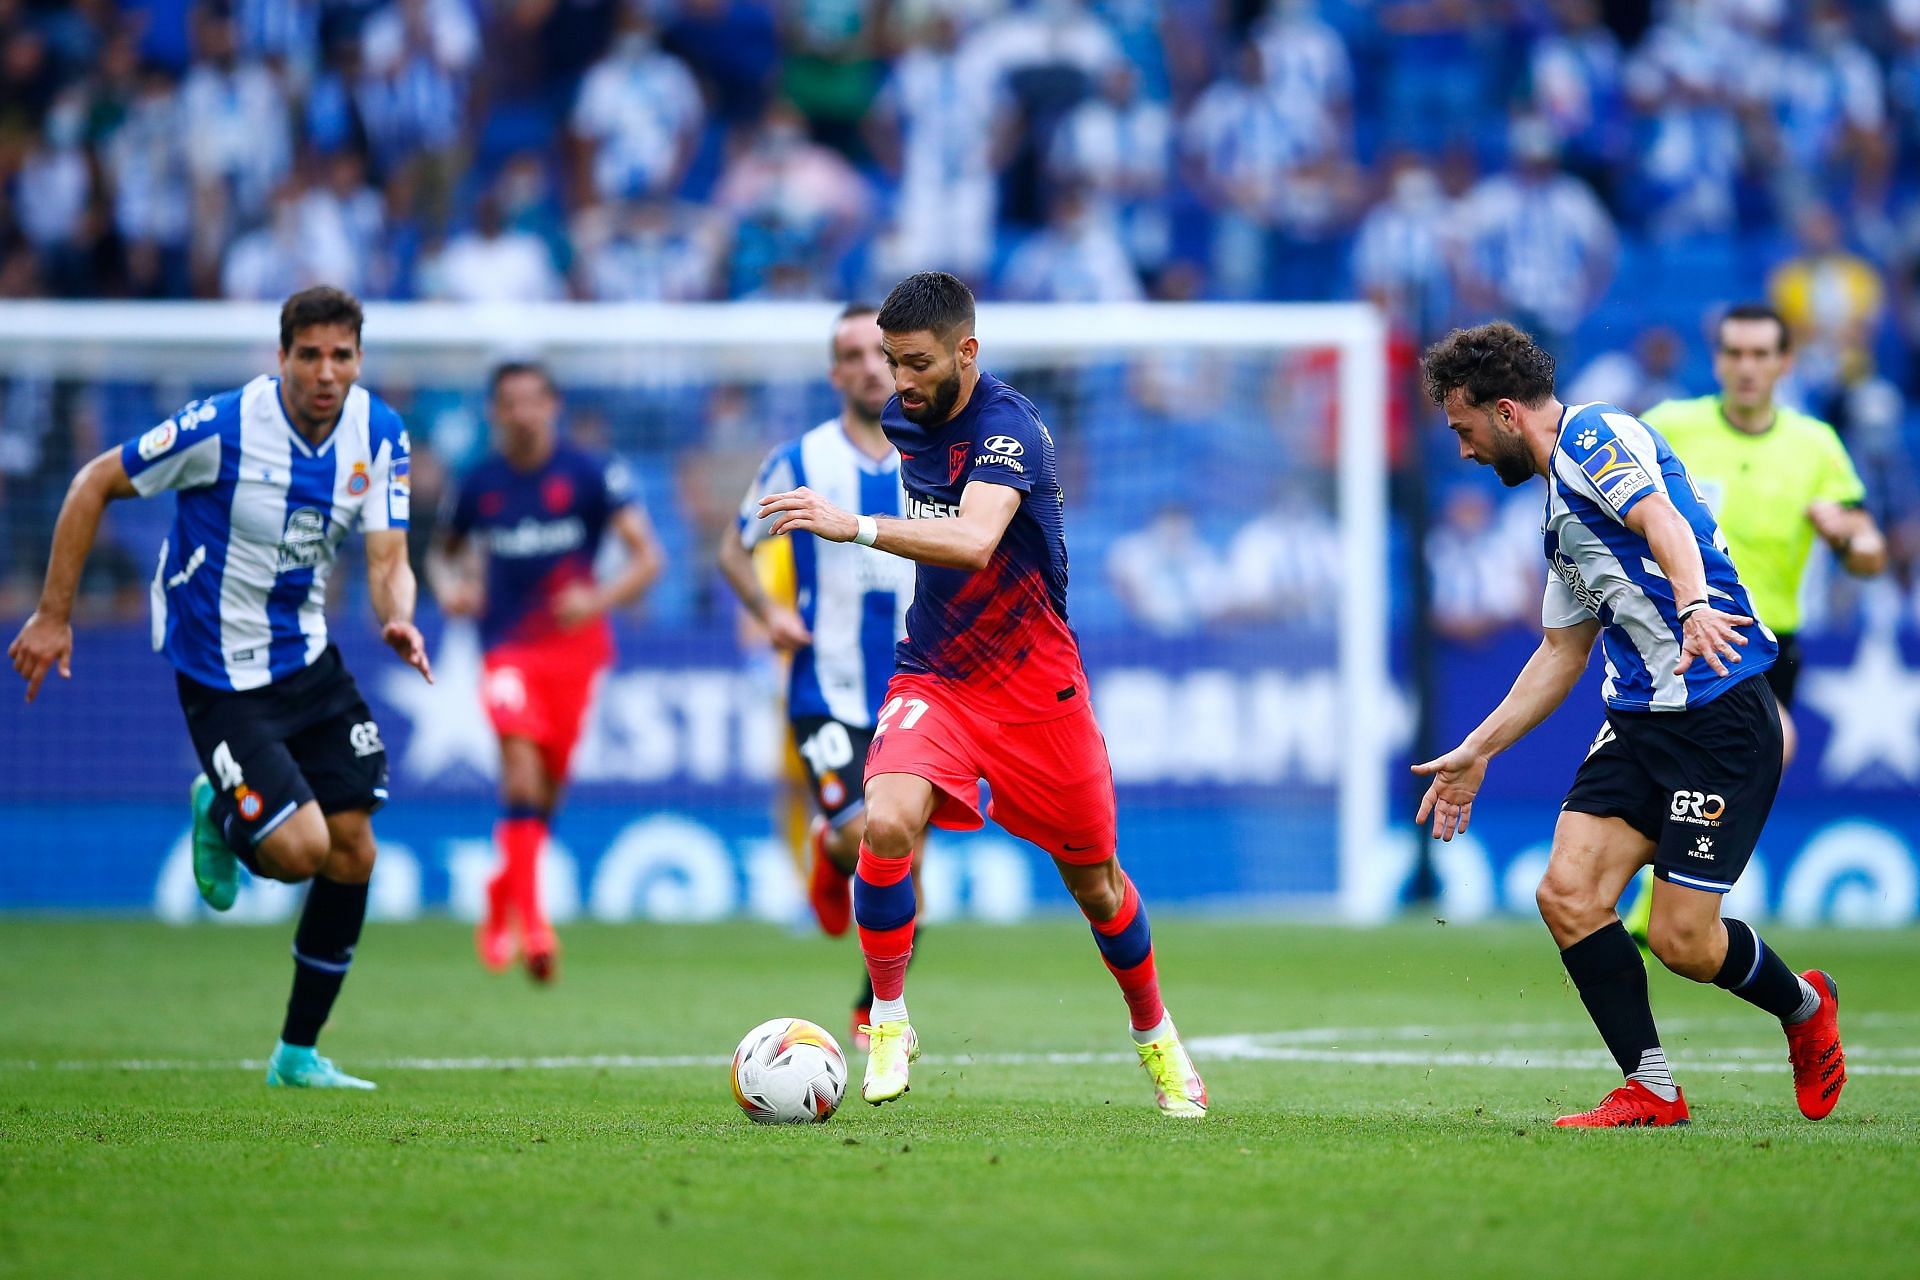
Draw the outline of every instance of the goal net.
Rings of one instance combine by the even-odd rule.
[[[1038,404],[1059,447],[1072,569],[1069,615],[1083,646],[1118,785],[1122,856],[1152,902],[1172,907],[1365,913],[1385,816],[1387,739],[1399,713],[1389,677],[1384,332],[1366,306],[984,306],[978,320],[982,365]],[[793,915],[800,902],[791,851],[792,788],[777,664],[743,623],[712,557],[765,451],[837,412],[826,374],[833,305],[477,307],[369,305],[363,382],[402,412],[412,435],[416,564],[436,522],[436,496],[487,447],[484,375],[502,357],[546,359],[564,392],[568,433],[627,459],[670,562],[643,607],[616,622],[621,657],[602,689],[545,871],[559,914],[674,919]],[[149,651],[145,588],[173,501],[115,503],[90,566],[71,682],[52,681],[36,706],[0,717],[0,796],[10,834],[0,861],[0,906],[152,907],[181,920],[197,912],[184,860],[185,782],[196,770],[165,663]],[[274,369],[276,309],[252,305],[12,303],[0,315],[0,467],[5,471],[5,610],[13,620],[31,606],[66,479],[92,452],[138,434],[186,402]],[[478,638],[421,605],[439,680],[430,690],[378,647],[357,559],[333,577],[331,628],[379,721],[394,768],[375,903],[386,914],[475,909],[488,852],[496,758],[476,694]],[[1006,919],[1061,903],[1042,855],[993,829],[938,839],[928,869],[928,914]],[[267,919],[292,909],[292,896],[258,885],[238,915]]]

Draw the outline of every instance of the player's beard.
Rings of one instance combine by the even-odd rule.
[[[1490,463],[1500,480],[1508,487],[1517,487],[1528,482],[1535,475],[1535,461],[1522,433],[1504,431],[1496,426],[1493,430],[1493,455]]]
[[[903,400],[901,407],[902,414],[910,421],[918,425],[936,425],[945,421],[958,401],[961,386],[959,374],[957,368],[953,375],[935,388],[926,405],[918,409],[908,408]]]

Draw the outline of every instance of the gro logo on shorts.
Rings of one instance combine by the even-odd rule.
[[[1721,795],[1686,789],[1678,789],[1673,793],[1670,805],[1670,817],[1674,820],[1695,825],[1718,826],[1727,810],[1727,803]]]
[[[356,757],[366,757],[383,752],[384,748],[376,723],[371,720],[354,724],[350,729],[349,740]]]

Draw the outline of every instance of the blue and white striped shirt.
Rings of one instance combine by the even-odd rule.
[[[328,647],[324,590],[340,544],[350,532],[407,528],[410,500],[409,441],[396,411],[359,386],[349,391],[334,432],[316,448],[290,424],[280,401],[278,378],[262,376],[241,389],[187,404],[178,414],[121,446],[121,461],[141,496],[177,490],[176,515],[170,536],[163,542],[151,590],[154,646],[185,676],[216,689],[256,689],[298,672],[319,658]]]
[[[857,728],[872,724],[895,668],[895,646],[903,637],[915,579],[914,563],[877,549],[800,534],[792,537],[798,612],[813,636],[813,645],[794,654],[787,697],[790,717],[825,715]],[[737,526],[742,544],[750,549],[765,538],[772,521],[757,519],[760,496],[807,486],[841,508],[858,514],[904,516],[905,506],[897,452],[877,461],[850,441],[838,417],[771,451],[742,506]]]
[[[1674,675],[1682,639],[1679,604],[1646,539],[1625,526],[1626,514],[1652,493],[1663,492],[1692,530],[1702,558],[1710,603],[1725,612],[1756,616],[1728,553],[1726,540],[1679,458],[1659,433],[1612,404],[1596,403],[1565,408],[1553,453],[1543,525],[1544,550],[1550,568],[1542,608],[1544,627],[1569,627],[1592,617],[1600,620],[1606,675],[1601,694],[1611,709],[1670,711],[1705,705],[1735,683],[1770,668],[1779,650],[1773,634],[1761,623],[1745,629],[1749,642],[1723,677],[1697,659],[1683,676]]]

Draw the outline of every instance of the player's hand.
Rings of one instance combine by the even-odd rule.
[[[33,702],[47,673],[56,668],[63,679],[71,679],[72,630],[69,623],[48,617],[36,611],[26,622],[7,651],[15,670],[27,683],[26,702]]]
[[[563,630],[573,630],[605,613],[605,603],[595,588],[584,583],[575,582],[561,589],[555,596],[552,603],[553,615]]]
[[[1427,823],[1431,814],[1433,838],[1448,841],[1468,828],[1473,801],[1484,779],[1489,758],[1465,744],[1440,757],[1410,766],[1415,774],[1433,778],[1416,815],[1416,825]]]
[[[782,652],[791,653],[812,644],[814,638],[796,611],[786,606],[775,604],[768,609],[764,621],[772,645]]]
[[[429,684],[434,683],[423,635],[413,624],[404,622],[390,622],[382,630],[382,640],[403,660],[420,672]]]
[[[448,616],[461,617],[478,616],[483,610],[485,601],[483,589],[477,584],[469,581],[459,581],[448,585],[439,592],[438,601],[441,611]]]
[[[759,519],[774,519],[769,536],[778,536],[792,532],[811,532],[829,541],[850,543],[858,531],[857,518],[806,487],[791,491],[764,496],[760,502]]]
[[[1754,619],[1748,616],[1721,612],[1709,606],[1691,613],[1684,621],[1681,654],[1673,673],[1682,676],[1688,671],[1696,658],[1703,659],[1717,675],[1726,676],[1728,662],[1738,663],[1742,661],[1736,647],[1745,647],[1749,642],[1748,638],[1739,634],[1736,628],[1753,624]]]

